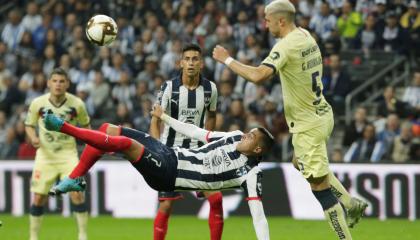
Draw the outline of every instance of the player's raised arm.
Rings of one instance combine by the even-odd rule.
[[[162,120],[163,121],[176,131],[190,138],[195,139],[196,139],[203,142],[207,142],[207,138],[209,131],[206,130],[198,127],[196,125],[192,124],[185,123],[172,118],[164,113],[160,105],[157,104],[153,106],[153,109],[151,113],[152,116]]]
[[[258,84],[271,78],[275,73],[273,68],[263,64],[257,67],[247,65],[243,64],[236,60],[231,57],[226,49],[219,45],[217,45],[213,50],[213,58],[218,61],[225,64],[227,66],[234,72],[244,78],[254,83]]]

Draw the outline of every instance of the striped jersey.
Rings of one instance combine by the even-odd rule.
[[[175,186],[175,190],[206,190],[243,188],[249,197],[255,197],[259,198],[261,195],[261,181],[262,173],[258,166],[259,160],[255,158],[246,156],[236,150],[236,146],[241,140],[243,134],[240,130],[231,132],[208,132],[206,139],[209,143],[196,149],[174,148],[176,154],[178,158],[177,175]]]
[[[167,114],[178,121],[195,125],[203,129],[204,127],[207,111],[216,111],[218,95],[216,85],[208,80],[200,76],[200,81],[198,87],[192,91],[182,85],[182,75],[180,75],[175,78],[164,83],[158,96],[158,103]],[[185,148],[195,148],[203,145],[204,144],[195,139],[191,139],[180,133],[178,133],[166,124],[160,137],[160,141],[169,147],[178,146]]]

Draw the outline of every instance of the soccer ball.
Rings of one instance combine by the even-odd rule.
[[[117,35],[118,29],[116,22],[111,17],[104,15],[96,15],[91,18],[88,22],[86,28],[86,35],[89,41],[99,46],[108,45],[114,41]]]

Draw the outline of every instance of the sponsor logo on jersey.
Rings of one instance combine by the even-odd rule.
[[[182,109],[181,111],[181,115],[184,116],[191,117],[196,116],[200,114],[200,110],[196,109]]]
[[[223,157],[223,161],[224,161],[226,166],[229,167],[231,165],[231,161],[227,154],[225,150],[221,149],[220,148]]]

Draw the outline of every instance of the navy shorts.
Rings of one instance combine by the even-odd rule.
[[[150,187],[158,191],[174,191],[175,182],[177,174],[177,167],[178,161],[175,152],[170,148],[163,144],[146,133],[129,128],[121,127],[121,135],[135,140],[144,145],[144,152],[140,160],[132,164],[144,178]]]

